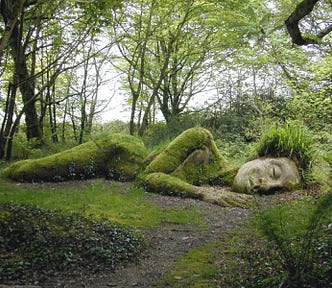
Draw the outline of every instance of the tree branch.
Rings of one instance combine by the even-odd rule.
[[[295,9],[291,14],[285,21],[285,22],[288,32],[290,35],[294,44],[299,45],[318,44],[317,40],[307,37],[303,37],[299,28],[299,21],[307,15],[311,13],[315,5],[320,0],[305,0],[303,1],[297,5]],[[325,29],[321,32],[316,35],[315,36],[315,37],[320,38],[324,37],[326,35],[330,32],[331,32],[331,28],[327,27],[330,29]]]

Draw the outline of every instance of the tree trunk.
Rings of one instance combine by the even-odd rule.
[[[285,21],[285,22],[288,32],[290,35],[294,44],[299,45],[317,44],[319,43],[315,40],[309,37],[303,37],[303,36],[300,31],[299,26],[299,21],[307,15],[312,11],[315,5],[320,0],[305,0],[300,3],[299,3],[295,9],[291,14]]]
[[[77,133],[77,129],[75,121],[75,110],[73,106],[73,105],[72,103],[71,110],[71,116],[70,114],[72,125],[74,137],[76,142],[78,142],[79,139]]]
[[[133,92],[132,95],[132,101],[131,110],[130,121],[129,126],[130,124],[130,135],[134,135],[135,131],[135,121],[136,107],[139,93]]]
[[[26,134],[28,140],[35,138],[41,140],[42,136],[37,113],[35,105],[36,101],[34,91],[34,80],[29,73],[27,65],[27,60],[25,54],[24,48],[21,42],[22,36],[18,24],[16,24],[11,35],[10,44],[13,56],[15,60],[15,71],[17,78],[18,83],[22,96],[23,102],[25,109]],[[23,22],[23,15],[20,24],[22,30]]]
[[[11,160],[12,150],[13,141],[14,135],[18,126],[19,126],[22,115],[25,113],[25,107],[26,109],[25,105],[22,110],[18,114],[15,120],[11,126],[11,127],[7,128],[9,129],[7,139],[5,155],[5,159],[6,161],[10,161]],[[16,87],[15,89],[15,94],[16,92]]]
[[[17,63],[17,67],[16,67],[20,84],[20,89],[24,105],[26,107],[25,111],[25,115],[26,131],[27,139],[30,140],[34,138],[41,140],[42,139],[42,135],[37,113],[35,105],[36,101],[35,100],[34,89],[29,79],[29,75],[24,62],[20,62],[22,63]]]
[[[69,100],[67,99],[65,104],[63,116],[62,123],[61,139],[62,143],[65,143],[66,142],[66,138],[65,134],[66,130],[66,118],[68,113],[69,105]],[[69,94],[69,85],[67,89],[67,94]]]
[[[52,141],[53,143],[57,143],[58,141],[57,129],[56,110],[55,91],[55,86],[53,83],[52,88],[52,92],[50,92],[50,96],[49,111],[50,126],[52,137]]]
[[[149,123],[149,119],[151,111],[151,107],[153,106],[155,99],[155,92],[150,98],[147,106],[145,110],[141,125],[140,129],[139,130],[139,136],[143,136],[147,127]]]
[[[5,112],[0,133],[0,159],[1,159],[5,158],[6,152],[6,147],[8,142],[9,136],[9,134],[12,128],[13,124],[13,119],[15,103],[17,88],[16,86],[10,83],[9,85],[7,98],[6,101],[6,108]],[[15,78],[15,73],[14,75],[14,80]]]
[[[0,62],[1,62],[4,51],[6,48],[11,39],[13,30],[16,25],[19,18],[19,15],[21,15],[24,6],[25,0],[8,1],[2,0],[4,1],[0,1],[1,3],[0,12],[3,17],[5,21],[5,28],[0,39]]]

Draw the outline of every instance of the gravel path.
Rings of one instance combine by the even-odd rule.
[[[121,287],[157,287],[154,283],[162,278],[165,273],[170,271],[175,260],[189,251],[194,248],[199,248],[212,241],[222,241],[227,232],[238,228],[251,213],[250,209],[232,208],[222,207],[193,199],[181,199],[176,197],[164,196],[156,194],[147,194],[147,199],[164,208],[185,209],[185,207],[197,207],[203,214],[207,224],[206,227],[197,227],[197,225],[181,225],[173,223],[164,223],[157,228],[140,231],[146,236],[150,243],[148,249],[138,263],[132,263],[112,273],[108,272],[91,275],[87,274],[73,277],[69,279],[58,277],[51,280],[46,287],[67,287],[76,288],[87,287],[92,288]]]

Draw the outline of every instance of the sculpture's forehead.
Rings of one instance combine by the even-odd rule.
[[[248,162],[243,165],[242,168],[250,170],[253,169],[263,169],[268,167],[272,165],[276,165],[281,167],[286,166],[291,166],[295,168],[296,167],[295,163],[291,160],[287,158],[281,157],[283,158],[259,158]]]

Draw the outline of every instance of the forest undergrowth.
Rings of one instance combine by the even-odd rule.
[[[136,203],[142,201],[148,203],[163,213],[150,215],[152,224],[135,227],[136,215],[131,217],[131,225],[127,220],[126,229],[108,224],[109,218],[101,222],[66,212],[66,216],[34,206],[23,204],[29,202],[28,198],[21,198],[21,204],[8,204],[13,196],[2,188],[0,195],[2,205],[0,221],[2,224],[1,233],[11,230],[13,238],[4,237],[0,238],[2,263],[0,284],[33,284],[45,287],[61,287],[68,282],[73,287],[110,287],[127,287],[136,283],[140,287],[277,287],[298,287],[295,281],[306,281],[305,287],[323,287],[317,284],[329,287],[331,280],[331,243],[332,235],[328,227],[332,220],[330,198],[321,198],[315,189],[271,196],[259,197],[261,214],[257,217],[253,209],[225,208],[192,199],[182,199],[146,193],[135,193]],[[124,202],[134,196],[132,186],[93,180],[81,183],[93,194],[105,185],[116,185],[112,192],[122,195]],[[17,193],[31,195],[31,187],[38,193],[46,193],[49,184],[21,184],[7,183],[7,188],[17,190]],[[115,259],[114,254],[103,245],[103,249],[96,248],[115,233],[124,241],[111,249],[119,248],[119,258]],[[89,215],[89,207],[101,205],[97,200],[85,199],[91,202],[77,213]],[[60,184],[58,192],[67,191],[67,196],[59,192],[58,197],[68,199],[75,189],[65,190],[66,184]],[[326,213],[320,218],[315,217],[317,210],[325,209]],[[288,278],[293,275],[302,275],[300,271],[305,271],[306,278]],[[311,260],[303,263],[298,262],[305,255],[309,255]],[[264,221],[269,221],[270,230],[264,232]],[[159,217],[165,214],[157,226],[152,219]],[[289,268],[299,269],[298,274],[290,274]],[[271,207],[272,203],[274,208],[263,213],[263,207]],[[29,254],[30,258],[23,258],[22,250]],[[53,195],[57,190],[57,186],[52,183]],[[26,244],[20,246],[21,252],[17,247],[21,240]],[[52,201],[50,194],[48,200],[44,198],[43,203]],[[10,244],[13,250],[3,251]],[[277,225],[283,221],[287,227]],[[27,233],[16,233],[21,229]],[[12,215],[9,211],[15,211],[16,216]],[[190,217],[185,218],[185,213],[189,213]],[[58,227],[53,223],[62,223]],[[38,221],[31,216],[38,216]],[[125,215],[118,215],[119,220]],[[126,230],[137,231],[133,233]],[[112,223],[117,221],[113,218]]]

